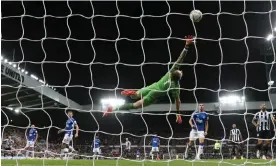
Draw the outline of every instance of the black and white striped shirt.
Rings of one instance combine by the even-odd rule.
[[[270,125],[272,117],[272,114],[270,112],[264,111],[259,111],[261,112],[257,112],[254,117],[254,118],[252,119],[257,121],[258,124],[259,122],[259,126],[257,127],[256,128],[257,131],[266,131],[270,130]]]
[[[236,129],[231,129],[230,132],[230,138],[229,139],[233,142],[241,142],[242,140],[241,141],[242,136],[241,138],[241,133],[239,129],[235,128]]]
[[[131,149],[131,142],[130,141],[126,141],[126,149],[129,150]]]

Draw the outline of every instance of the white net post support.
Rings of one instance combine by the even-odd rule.
[[[18,63],[26,62],[24,59],[24,54],[22,46],[22,40],[26,40],[40,42],[45,56],[42,62],[40,62],[44,81],[45,81],[45,77],[43,69],[43,63],[61,63],[59,62],[51,61],[45,62],[47,55],[43,43],[45,39],[49,38],[47,35],[47,28],[45,24],[47,17],[63,18],[67,18],[67,27],[69,31],[68,37],[66,39],[58,38],[51,38],[52,39],[66,41],[66,45],[69,53],[69,59],[65,62],[67,70],[68,70],[70,79],[65,87],[65,92],[67,97],[66,87],[70,87],[71,73],[68,65],[71,60],[71,55],[70,48],[68,44],[69,40],[73,40],[81,42],[84,41],[91,41],[91,46],[95,55],[93,59],[89,64],[90,68],[92,86],[88,89],[91,90],[94,86],[91,67],[94,63],[96,52],[93,45],[93,42],[99,40],[114,42],[118,60],[115,64],[115,69],[117,77],[117,83],[115,89],[115,97],[116,95],[116,91],[119,90],[119,74],[117,68],[118,65],[123,63],[120,62],[120,56],[117,45],[120,40],[122,40],[117,19],[120,17],[126,17],[136,19],[136,17],[121,15],[117,0],[116,2],[117,14],[113,16],[95,15],[92,0],[90,3],[93,10],[91,17],[86,17],[80,14],[77,15],[87,19],[91,19],[91,23],[94,34],[93,38],[89,40],[80,40],[71,38],[71,30],[69,24],[69,19],[74,15],[68,0],[67,3],[68,9],[70,10],[70,14],[66,16],[53,16],[47,15],[46,7],[44,1],[42,1],[45,13],[43,17],[27,16],[23,0],[22,3],[24,13],[20,16],[14,16],[17,17],[21,17],[22,34],[21,38],[15,41],[19,41],[23,56],[23,60]],[[254,13],[263,14],[268,12],[246,12],[246,3],[244,0],[244,10],[242,14],[225,13],[221,12],[221,3],[219,0],[219,12],[216,14],[207,13],[202,15],[216,15],[220,32],[220,36],[218,40],[213,40],[219,43],[221,54],[221,62],[217,65],[213,65],[213,67],[219,66],[219,88],[217,91],[219,98],[221,90],[229,92],[229,90],[221,88],[221,69],[222,65],[228,65],[223,63],[223,52],[221,44],[221,40],[230,40],[237,41],[244,40],[247,51],[247,56],[246,61],[241,65],[244,65],[245,75],[244,87],[241,89],[244,95],[247,88],[255,89],[247,86],[247,72],[246,65],[249,63],[258,63],[256,62],[249,62],[249,49],[247,43],[247,38],[263,38],[256,36],[248,36],[248,30],[247,23],[245,19],[245,13]],[[146,57],[143,45],[144,40],[166,40],[169,52],[169,62],[164,65],[168,65],[168,69],[173,60],[172,59],[171,53],[169,45],[169,40],[175,37],[171,37],[172,33],[171,27],[168,21],[168,16],[171,14],[176,14],[188,16],[190,14],[172,13],[170,5],[168,1],[166,1],[168,8],[168,12],[163,16],[144,15],[143,1],[141,4],[142,13],[139,18],[140,19],[140,23],[143,29],[143,36],[140,40],[143,53],[143,61],[140,65],[140,68],[144,83],[144,87],[146,87],[146,82],[143,70],[143,65],[146,64]],[[242,39],[236,39],[222,38],[222,33],[219,16],[225,14],[238,16],[242,16],[246,27],[246,36]],[[166,23],[170,30],[169,36],[165,39],[161,38],[147,38],[146,31],[142,21],[144,17],[166,17]],[[96,38],[96,31],[94,27],[93,20],[96,17],[111,17],[115,19],[118,35],[116,40]],[[41,40],[36,40],[24,38],[24,33],[23,18],[25,17],[32,17],[38,19],[43,19],[45,35]],[[120,137],[120,148],[121,152],[119,157],[117,159],[116,166],[119,166],[119,159],[123,159],[122,154],[123,149],[122,134],[131,134],[124,132],[124,126],[116,114],[120,112],[115,112],[116,119],[120,123],[121,129],[120,133],[118,134],[105,133],[104,131],[100,131],[99,123],[93,114],[94,109],[93,104],[93,100],[91,94],[89,93],[92,104],[91,110],[88,110],[98,126],[96,131],[85,131],[88,132],[94,133],[94,139],[99,132]],[[173,158],[170,152],[170,143],[173,139],[174,132],[168,118],[168,116],[172,114],[172,100],[171,103],[170,108],[168,112],[164,114],[157,114],[161,116],[165,115],[172,134],[168,138],[158,137],[168,140],[167,148],[169,156],[168,164],[169,166]],[[193,69],[195,77],[195,87],[192,89],[183,89],[186,90],[192,90],[196,101],[196,105],[198,105],[198,100],[196,96],[196,92],[199,88],[197,82],[196,67],[198,63],[198,52],[196,43],[195,41],[196,60],[193,65]],[[147,128],[146,134],[142,136],[132,134],[135,137],[144,137],[144,156],[148,152],[146,148],[146,138],[151,135],[149,132],[148,126],[143,116],[145,113],[142,107],[142,112],[139,113]],[[46,114],[47,114],[51,122],[47,132],[45,156],[47,155],[49,146],[48,142],[50,129],[54,127],[50,116],[43,108],[43,97],[41,96],[42,107],[41,110]],[[224,124],[221,118],[222,115],[227,115],[222,112],[221,106],[219,109],[219,119],[224,131],[224,136],[221,141],[226,141],[226,132]],[[7,124],[3,126],[2,133],[2,140],[6,126],[19,127],[17,126],[13,126],[9,124],[9,118],[2,109],[3,116],[4,114],[7,119]],[[271,39],[271,42],[274,58],[273,62],[271,63],[271,67],[269,75],[269,79],[271,80],[271,74],[273,66],[275,63],[275,52],[273,44]],[[246,152],[247,155],[244,164],[248,163],[249,143],[250,138],[249,137],[245,140],[247,145]],[[271,19],[271,13],[274,12],[271,0],[271,8],[269,12],[271,30],[273,33],[273,29]],[[193,25],[195,32],[195,40],[199,39],[204,40],[212,40],[199,38],[194,23]],[[270,95],[271,85],[266,91],[268,91],[269,100],[272,107],[272,113],[274,110],[271,100]],[[245,106],[244,120],[246,121],[246,115],[249,115],[246,103]],[[272,159],[268,163],[272,164],[274,160],[273,152],[273,148],[271,145],[272,155]],[[27,115],[21,112],[29,121],[29,126],[31,125],[31,121]],[[247,123],[245,123],[248,137],[250,136]],[[127,38],[123,38],[130,42],[135,40]],[[224,163],[222,155],[219,164]],[[141,163],[145,165],[146,158],[144,158]],[[192,6],[196,9],[194,0]],[[20,127],[26,129],[26,136],[28,127]],[[20,90],[19,86],[16,96],[17,96]],[[213,90],[205,88],[200,88],[211,91]],[[233,115],[240,115],[236,113],[230,113]],[[96,165],[95,160],[93,160],[93,165]],[[65,113],[69,108],[64,109]],[[10,41],[8,40],[2,39],[2,41]],[[127,64],[123,64],[127,66],[132,66]],[[84,110],[76,110],[81,111],[87,112]],[[86,65],[81,63],[78,65]],[[212,66],[208,64],[203,65]],[[45,165],[44,160],[43,161],[43,165]],[[9,17],[13,19],[13,16]],[[20,103],[20,100],[16,100]],[[272,139],[273,144],[274,139]]]

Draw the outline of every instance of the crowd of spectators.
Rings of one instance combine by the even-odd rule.
[[[136,151],[140,151],[142,157],[150,152],[151,146],[150,147],[151,136],[143,136],[137,137],[130,135],[123,135],[119,136],[104,134],[97,134],[101,141],[101,151],[103,156],[108,157],[114,157],[122,155],[124,158],[123,150],[124,148],[125,138],[127,138],[131,141],[132,145],[132,149],[129,155],[131,158],[135,158]],[[37,157],[41,157],[45,156],[46,152],[48,157],[54,157],[59,155],[60,149],[63,136],[61,135],[58,137],[52,137],[48,135],[49,133],[44,130],[40,132],[38,129],[39,135],[38,140],[35,145],[35,151]],[[166,137],[160,139],[160,152],[161,156],[165,159],[169,159],[169,156],[173,156],[173,158],[182,158],[184,150],[184,146],[189,138],[183,136],[181,139],[182,133],[177,133],[178,137],[170,139],[170,135],[163,133],[161,135]],[[19,154],[24,154],[24,148],[26,144],[26,133],[29,130],[9,127],[5,127],[7,128],[2,129],[2,140],[8,137],[8,136],[12,136],[14,143],[13,148],[17,150]],[[74,147],[76,150],[78,155],[85,156],[91,156],[93,155],[91,146],[93,141],[94,135],[82,133],[79,137],[83,139],[75,139],[73,142]],[[205,143],[205,157],[215,157],[212,155],[213,151],[213,146],[216,140],[207,139]],[[257,141],[253,139],[249,141],[250,146],[244,146],[245,156],[248,148],[248,157],[251,158],[253,157],[254,145]],[[226,159],[229,155],[229,149],[226,141],[224,141],[222,147],[222,153]],[[247,145],[246,141],[243,145]],[[220,158],[222,156],[214,156]],[[224,137],[220,137],[219,140],[220,140]],[[49,134],[54,134],[54,132]]]

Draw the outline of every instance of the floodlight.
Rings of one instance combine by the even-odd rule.
[[[274,31],[276,31],[276,27],[275,26]]]
[[[13,64],[13,67],[16,68],[16,64]]]
[[[245,101],[245,97],[243,95],[242,97],[234,95],[229,95],[231,96],[226,96],[219,98],[220,103],[226,104],[230,104],[243,103]]]
[[[4,63],[8,63],[8,60],[6,59],[4,59]]]
[[[1,60],[3,60],[3,56],[1,54]]]
[[[25,71],[25,74],[28,74],[28,71]]]
[[[14,109],[11,107],[7,107],[8,110],[12,111]]]
[[[269,34],[267,38],[265,39],[270,40],[273,38],[273,35],[271,34],[270,35]]]
[[[44,81],[39,79],[39,83],[40,81],[43,85],[44,84],[46,83]]]
[[[101,100],[101,104],[104,106],[108,105],[113,106],[120,106],[124,104],[125,104],[125,100],[116,98],[105,98],[107,99],[103,99]]]
[[[9,65],[12,65],[12,62],[8,62]]]
[[[268,82],[268,86],[269,84],[270,86],[274,84],[274,80],[273,82],[272,80]]]
[[[24,73],[25,70],[23,69],[20,71]]]
[[[16,107],[18,108],[15,108],[14,112],[15,110],[15,113],[19,113],[20,112],[20,108]]]
[[[31,78],[36,79],[34,80],[38,80],[38,77],[32,74],[31,73]]]
[[[245,96],[242,96],[241,99],[243,101],[245,101]]]

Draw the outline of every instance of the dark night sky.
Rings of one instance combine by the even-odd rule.
[[[196,35],[201,39],[196,39],[197,55],[194,47],[191,47],[182,67],[184,75],[181,85],[181,98],[183,103],[196,102],[193,89],[198,88],[195,92],[198,102],[213,102],[218,100],[217,89],[238,90],[237,93],[242,93],[243,86],[252,87],[262,90],[267,89],[267,83],[264,63],[249,63],[244,66],[244,62],[264,61],[264,57],[259,51],[270,44],[264,39],[271,31],[269,13],[246,13],[244,17],[247,25],[247,31],[242,15],[238,16],[227,14],[216,15],[221,7],[221,12],[240,14],[245,10],[243,2],[217,2],[195,2],[195,8],[201,10],[204,14],[203,19],[195,25],[196,33],[188,15],[180,15],[175,13],[183,13],[188,14],[193,8],[193,2],[127,2],[118,2],[117,5],[121,16],[113,17],[118,14],[115,2],[84,2],[69,2],[69,8],[66,2],[45,2],[47,17],[42,17],[45,13],[42,2],[24,2],[25,17],[6,17],[10,16],[19,16],[24,14],[22,3],[4,1],[2,5],[2,52],[8,59],[20,62],[21,68],[25,65],[27,70],[41,78],[45,77],[46,82],[50,85],[56,86],[60,93],[65,94],[65,89],[69,98],[81,104],[98,103],[102,97],[118,95],[122,88],[133,88],[138,89],[159,80],[168,70],[168,63],[176,60],[184,46],[184,41],[180,39],[189,34]],[[101,115],[93,114],[101,126],[100,131],[119,133],[121,129],[119,123],[114,116],[102,120]],[[145,131],[144,123],[139,115],[118,115],[127,132],[132,130],[133,121]],[[76,119],[86,119],[79,122],[82,130],[96,130],[97,125],[90,113],[78,113]],[[271,9],[270,2],[246,2],[246,11],[266,12]],[[262,92],[251,88],[245,88],[245,95],[248,100],[267,100],[267,91]],[[154,122],[165,125],[162,129],[170,131],[165,116],[143,115],[150,129]],[[63,127],[66,117],[63,111],[48,110],[54,126]],[[37,124],[44,120],[44,124],[38,125],[41,127],[50,125],[50,119],[39,111],[28,113],[32,123]],[[28,124],[27,118],[22,115],[18,116],[11,113],[7,115],[22,127]],[[173,124],[173,128],[183,128],[188,119],[184,119],[185,124],[178,126]],[[222,40],[218,42],[219,37],[237,39],[235,40]],[[148,17],[139,18],[143,11],[143,15],[154,15],[155,17]],[[271,21],[276,19],[275,12],[271,12]],[[175,115],[169,115],[170,121],[175,122]],[[223,116],[223,121],[227,123],[227,116]],[[213,117],[216,123],[220,123],[217,117]],[[118,130],[110,131],[110,125]],[[249,37],[245,40],[239,40],[247,36],[247,32]],[[12,50],[15,50],[15,54],[12,58]],[[34,18],[26,15],[36,16],[40,18]],[[122,15],[132,16],[137,18],[126,17]],[[136,41],[125,40],[126,38],[136,40]],[[73,15],[67,18],[71,11]],[[226,64],[235,62],[241,64]],[[247,52],[246,43],[250,51]],[[226,65],[219,66],[220,62]],[[247,80],[244,79],[247,71]],[[103,15],[111,17],[103,17],[98,15]],[[117,21],[119,29],[115,26]],[[165,98],[162,102],[168,102]],[[166,16],[170,9],[171,13]],[[90,92],[92,99],[88,96]],[[91,18],[94,12],[95,17]],[[170,24],[171,30],[166,21]],[[19,41],[20,37],[25,38]],[[242,120],[244,116],[239,116]],[[141,41],[143,37],[147,38]],[[170,35],[171,39],[167,40]]]
[[[195,34],[192,23],[187,15],[180,15],[174,13],[189,13],[193,8],[193,2],[169,2],[169,6],[166,2],[142,2],[144,15],[153,15],[159,17],[148,17],[138,18],[142,13],[141,2],[117,2],[120,15],[117,19],[113,17],[118,13],[115,2],[93,2],[93,10],[89,1],[85,2],[69,2],[69,8],[66,2],[45,2],[47,17],[43,19],[44,11],[42,2],[24,2],[25,14],[41,18],[25,16],[22,20],[23,29],[21,25],[21,17],[2,18],[2,52],[12,59],[11,52],[15,49],[14,61],[25,61],[21,65],[26,65],[26,69],[42,78],[44,73],[45,79],[50,85],[59,86],[58,91],[63,94],[67,91],[68,97],[81,104],[90,104],[91,100],[88,94],[91,93],[93,102],[98,103],[101,97],[114,96],[116,87],[118,95],[121,88],[133,88],[137,89],[155,82],[165,74],[168,69],[168,62],[176,60],[184,45],[184,41],[180,40],[186,35]],[[198,37],[203,39],[197,39],[197,55],[194,47],[191,48],[183,65],[184,76],[181,85],[183,89],[181,93],[183,102],[195,102],[193,88],[207,88],[202,90],[196,90],[195,94],[199,102],[206,102],[217,101],[218,95],[216,91],[220,88],[230,90],[239,90],[245,85],[245,71],[243,63],[248,59],[248,62],[265,60],[258,50],[263,48],[262,43],[269,44],[265,39],[250,37],[246,39],[249,50],[249,56],[247,57],[247,51],[245,41],[222,40],[220,44],[222,49],[221,53],[219,42],[210,40],[218,40],[219,37],[224,38],[243,39],[246,35],[246,27],[242,15],[238,16],[223,14],[218,17],[221,28],[221,37],[216,14],[219,12],[219,2],[195,2],[195,7],[204,13],[203,19],[195,25]],[[249,36],[266,37],[271,31],[269,19],[269,13],[246,13],[244,16],[247,24]],[[250,63],[246,65],[247,75],[246,86],[261,89],[267,89],[267,84],[265,73],[265,65],[261,63]],[[24,12],[22,2],[2,2],[2,17],[11,16],[21,16]],[[239,14],[243,12],[244,8],[243,2],[221,2],[221,12]],[[270,2],[246,2],[246,11],[265,12],[270,11]],[[250,88],[245,90],[247,100],[265,100],[268,92],[259,92]],[[232,64],[217,66],[220,62],[227,63],[237,62],[242,64]],[[97,16],[91,19],[93,13],[97,15],[114,16],[108,17]],[[274,20],[276,12],[272,12],[270,17]],[[167,20],[171,28],[171,33],[166,21]],[[70,13],[70,8],[73,15],[67,18]],[[125,38],[137,40],[132,42]],[[116,20],[119,27],[119,32],[116,26]],[[169,36],[173,37],[169,40],[165,39]],[[141,41],[143,37],[150,39]],[[170,8],[171,14],[166,15]],[[130,18],[122,15],[137,17]],[[145,29],[144,34],[141,21]],[[20,37],[25,38],[19,42]],[[23,48],[21,52],[20,43]],[[120,39],[115,43],[116,38]],[[219,77],[221,83],[219,87]]]

